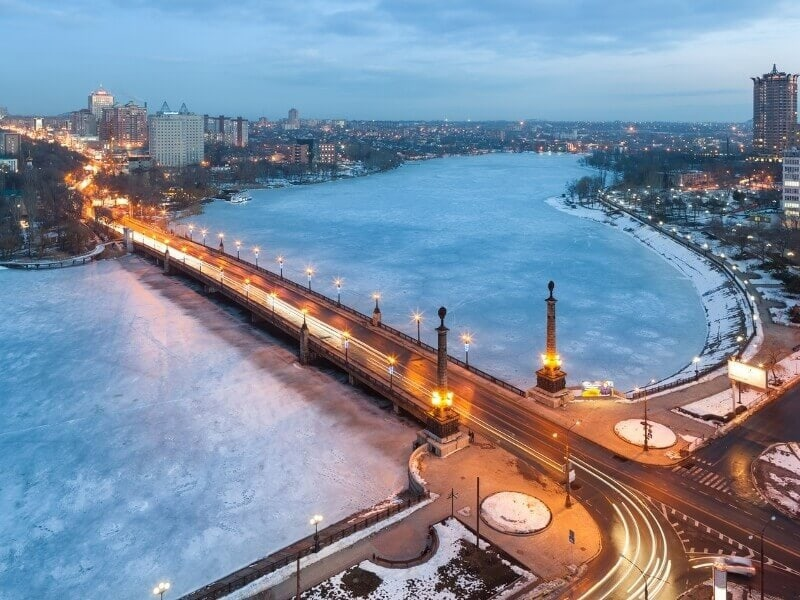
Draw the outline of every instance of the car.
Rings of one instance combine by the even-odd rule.
[[[739,574],[751,577],[755,575],[756,570],[751,559],[747,557],[735,556],[724,556],[715,562],[715,566],[718,570],[722,570],[731,573]]]

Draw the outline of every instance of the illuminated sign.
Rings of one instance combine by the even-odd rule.
[[[743,383],[752,387],[765,390],[767,389],[767,370],[746,363],[733,360],[728,360],[728,375],[731,380]]]
[[[584,397],[609,397],[613,395],[614,389],[614,385],[613,381],[606,380],[604,381],[592,381],[594,382],[586,381],[582,382],[582,386],[583,390],[581,395]]]

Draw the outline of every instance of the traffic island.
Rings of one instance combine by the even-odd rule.
[[[751,472],[754,485],[761,495],[778,510],[793,518],[800,518],[800,443],[794,442],[789,442],[771,445],[751,464]]]
[[[510,535],[529,536],[544,530],[551,522],[552,514],[547,505],[536,497],[520,492],[503,491],[491,495],[485,498],[481,504],[480,516],[483,522],[496,531]]]
[[[641,419],[628,419],[618,422],[614,427],[614,431],[618,437],[631,444],[654,449],[663,449],[672,447],[676,443],[677,438],[670,428],[664,425],[649,420],[645,421]]]

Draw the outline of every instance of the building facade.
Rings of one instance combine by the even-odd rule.
[[[0,132],[0,156],[3,156],[13,158],[18,158],[21,153],[21,135],[17,133]]]
[[[756,151],[765,155],[778,157],[794,143],[797,127],[797,75],[778,72],[774,64],[772,71],[759,77],[751,78],[754,84],[753,97],[753,146]]]
[[[178,112],[171,111],[165,101],[160,111],[149,117],[149,141],[150,155],[154,163],[160,166],[178,168],[200,163],[204,156],[204,127],[203,116],[190,113],[184,103]]]
[[[102,109],[102,119],[99,125],[99,140],[110,148],[140,148],[146,146],[148,141],[148,121],[147,108],[139,106],[132,102],[129,102],[123,106],[115,106]]]
[[[88,97],[88,109],[94,116],[97,123],[100,123],[102,119],[102,110],[105,108],[111,108],[114,104],[114,96],[101,87],[101,88],[91,93]]]
[[[326,142],[322,142],[318,144],[317,162],[320,164],[334,164],[337,162],[336,147],[336,143]]]
[[[783,213],[784,220],[797,228],[800,221],[800,149],[795,148],[784,151],[783,160],[783,170],[782,201],[781,206]]]
[[[94,137],[98,135],[97,121],[93,113],[88,108],[70,113],[70,132],[79,137]]]
[[[204,115],[204,129],[206,141],[210,143],[221,143],[227,146],[234,147],[247,147],[249,139],[249,121],[241,117],[233,118],[226,117],[222,115],[215,117]]]

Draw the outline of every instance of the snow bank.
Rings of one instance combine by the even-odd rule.
[[[608,214],[602,209],[569,206],[558,196],[547,200],[548,204],[559,210],[588,219],[616,226],[658,254],[691,281],[702,301],[707,319],[707,332],[705,346],[699,355],[700,361],[697,366],[701,371],[717,365],[739,349],[735,338],[742,333],[743,324],[747,335],[754,331],[752,312],[748,299],[738,287],[710,261],[654,228],[646,225],[623,213]],[[679,371],[657,383],[663,384],[674,380],[694,376],[695,366],[691,356],[687,356],[687,364]]]

